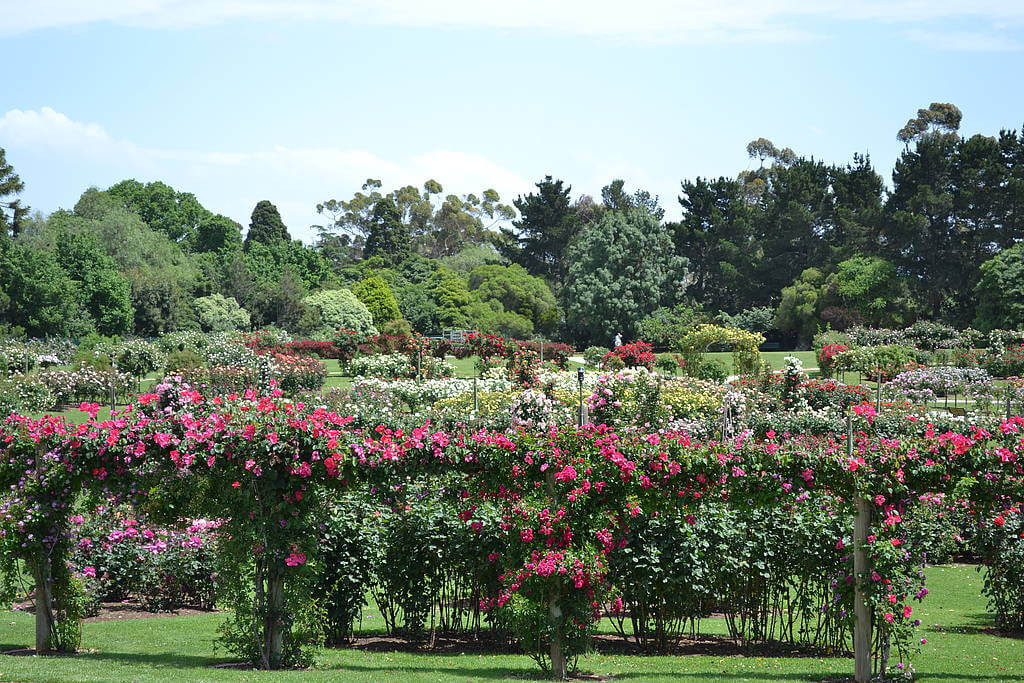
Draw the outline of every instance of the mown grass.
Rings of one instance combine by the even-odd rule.
[[[354,649],[326,649],[312,670],[268,673],[212,667],[233,661],[229,654],[214,649],[213,642],[222,614],[87,623],[84,627],[83,652],[73,657],[0,656],[0,680],[39,681],[195,681],[288,680],[403,681],[468,681],[535,678],[538,670],[526,655],[481,653],[377,652]],[[918,634],[928,640],[913,660],[922,681],[1024,681],[1024,640],[995,635],[980,592],[981,577],[972,566],[939,566],[927,571],[931,594],[916,610],[923,623]],[[852,659],[845,657],[795,657],[753,653],[741,655],[634,656],[614,654],[591,654],[581,660],[582,671],[625,681],[819,681],[852,673]],[[33,634],[32,616],[19,612],[0,613],[0,651],[30,646]],[[714,633],[725,633],[722,619],[705,619],[702,629]],[[363,623],[371,631],[379,631],[380,616],[369,610]]]

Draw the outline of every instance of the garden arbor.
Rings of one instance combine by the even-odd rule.
[[[757,372],[762,364],[758,348],[766,341],[763,335],[732,327],[703,324],[697,327],[680,339],[675,340],[674,345],[684,360],[687,368],[696,368],[701,362],[701,358],[711,345],[718,343],[731,345],[735,370],[738,374],[752,374]]]

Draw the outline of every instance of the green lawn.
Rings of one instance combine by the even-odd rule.
[[[297,680],[414,681],[509,679],[532,679],[537,671],[528,656],[507,654],[377,652],[349,649],[326,649],[314,670],[271,673],[212,668],[213,664],[233,661],[226,653],[215,651],[212,644],[220,615],[207,615],[89,623],[84,626],[83,653],[73,657],[0,657],[0,680],[43,681]],[[972,566],[941,566],[927,571],[931,594],[917,610],[923,623],[918,635],[929,640],[913,661],[923,681],[1024,681],[1024,641],[987,633],[990,624],[980,592],[981,578]],[[701,655],[665,657],[592,654],[581,662],[584,671],[621,680],[654,681],[816,681],[853,672],[851,658]],[[25,647],[33,641],[32,618],[29,614],[5,612],[0,620],[0,650]],[[708,631],[725,632],[721,620],[710,619],[702,622]],[[365,625],[380,624],[379,617],[368,609]]]
[[[773,370],[782,369],[785,365],[785,357],[794,356],[800,359],[805,369],[817,367],[817,359],[814,351],[789,351],[787,352],[761,352],[761,356]],[[727,373],[734,374],[734,364],[731,352],[711,352],[704,354],[707,359],[718,363],[724,367]],[[661,353],[658,357],[671,357],[672,353]]]

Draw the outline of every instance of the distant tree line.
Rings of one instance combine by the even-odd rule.
[[[508,206],[494,190],[448,195],[436,180],[383,192],[383,181],[371,178],[351,198],[326,200],[315,207],[323,219],[314,245],[293,240],[273,202],[257,202],[247,228],[202,206],[195,195],[158,182],[123,181],[104,190],[87,188],[73,208],[34,215],[16,199],[24,186],[0,148],[0,333],[32,336],[153,335],[175,329],[278,326],[298,334],[323,334],[349,292],[369,311],[377,329],[428,333],[446,328],[472,328],[524,338],[543,336],[583,345],[608,345],[615,333],[660,343],[695,322],[718,321],[766,333],[785,344],[804,345],[823,326],[841,330],[854,325],[899,326],[921,319],[984,329],[1024,327],[1024,133],[1004,129],[996,136],[960,136],[961,111],[951,104],[934,103],[909,120],[896,136],[905,144],[887,186],[866,155],[854,154],[848,164],[830,165],[760,138],[746,147],[757,168],[730,177],[686,179],[680,185],[681,220],[667,222],[659,198],[616,179],[602,189],[600,198],[574,194],[566,181],[547,176]]]

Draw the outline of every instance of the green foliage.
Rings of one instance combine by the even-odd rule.
[[[476,244],[466,246],[456,254],[440,259],[441,265],[457,272],[468,273],[481,266],[492,265],[508,265],[508,259],[503,256],[490,244]]]
[[[330,339],[338,330],[349,330],[365,334],[376,334],[377,330],[373,324],[372,315],[365,305],[348,289],[338,289],[334,290],[323,290],[308,296],[302,300],[303,304],[317,315],[316,335]]]
[[[91,189],[85,192],[76,205],[75,213],[59,210],[35,225],[26,239],[40,248],[56,250],[62,241],[81,236],[82,245],[97,245],[111,259],[116,269],[130,284],[134,319],[131,330],[139,334],[154,336],[167,331],[195,326],[192,300],[196,290],[205,286],[202,273],[190,256],[162,232],[149,228],[138,216],[119,205],[119,199],[110,193]],[[76,246],[77,253],[86,253]],[[110,312],[120,310],[115,306]]]
[[[517,264],[509,266],[497,265],[489,265],[479,266],[469,273],[468,286],[476,300],[490,304],[495,301],[501,304],[501,309],[495,308],[496,312],[512,313],[525,318],[530,329],[549,334],[553,331],[560,321],[561,315],[553,294],[544,279],[529,275],[523,267]],[[479,326],[480,331],[492,331]],[[522,338],[526,335],[521,335],[513,335]]]
[[[158,347],[154,344],[141,339],[132,339],[120,343],[111,350],[111,357],[119,371],[125,372],[136,377],[143,377],[148,373],[160,368],[163,363],[163,356]]]
[[[204,365],[204,358],[196,352],[189,350],[179,350],[168,353],[165,357],[163,369],[166,374],[171,374],[185,370],[190,370],[200,368]]]
[[[360,281],[353,285],[351,291],[369,310],[373,319],[373,323],[378,329],[384,324],[401,318],[401,313],[396,299],[389,286],[380,276],[375,275]]]
[[[681,302],[672,308],[663,307],[656,310],[650,315],[644,318],[637,327],[637,333],[640,338],[657,346],[670,346],[674,340],[683,337],[698,324],[709,322],[708,317],[700,309]]]
[[[69,278],[61,267],[54,253],[0,237],[0,314],[6,324],[20,327],[30,336],[71,336],[87,333],[91,327],[88,316],[83,315],[83,294],[79,284]]]
[[[899,345],[884,345],[886,346],[859,347],[840,353],[835,357],[834,366],[836,370],[856,370],[869,377],[874,378],[880,377],[884,380],[890,379],[897,374],[913,366],[921,360],[919,353],[913,348]]]
[[[789,286],[783,288],[780,302],[776,314],[776,325],[779,329],[796,333],[801,346],[806,347],[815,331],[823,305],[825,276],[817,268],[808,268],[801,273],[800,277]]]
[[[398,336],[411,336],[414,332],[411,324],[407,319],[399,318],[387,322],[378,328],[381,335]]]
[[[118,272],[115,262],[102,248],[93,233],[69,233],[57,236],[57,258],[69,277],[78,283],[84,299],[84,306],[90,317],[97,332],[102,335],[117,335],[131,333],[134,321],[134,312],[132,306],[130,282]]]
[[[599,220],[583,229],[567,254],[569,262],[569,281],[564,294],[566,325],[577,340],[594,341],[610,340],[618,333],[635,338],[637,326],[642,319],[664,305],[671,305],[683,289],[686,277],[686,260],[673,254],[670,235],[654,216],[643,210],[609,211]]]
[[[465,310],[471,327],[481,332],[497,334],[515,338],[524,339],[533,336],[535,329],[533,323],[529,318],[512,311],[506,311],[500,301],[493,299],[485,301],[473,299]]]
[[[436,181],[428,179],[421,190],[413,186],[402,187],[386,194],[381,193],[382,182],[378,179],[369,179],[350,200],[329,200],[316,205],[318,213],[327,214],[328,225],[319,226],[323,236],[330,238],[340,237],[343,249],[356,250],[369,245],[373,255],[382,255],[385,244],[397,244],[395,234],[408,234],[420,254],[438,258],[455,255],[468,245],[484,243],[497,236],[484,226],[484,220],[511,219],[514,215],[512,208],[501,203],[498,193],[489,188],[480,194],[457,195],[449,194],[441,198],[443,187]],[[383,207],[375,219],[374,213],[378,206]],[[372,233],[377,235],[372,244],[369,238]],[[397,210],[397,223],[391,205]]]
[[[723,324],[728,327],[732,327],[760,334],[765,334],[775,328],[775,310],[770,307],[756,307],[743,310],[733,315],[728,314],[723,312],[720,316]]]
[[[247,249],[254,243],[259,243],[267,245],[274,245],[280,242],[290,242],[291,238],[286,227],[283,222],[276,206],[267,200],[261,200],[255,206],[251,216],[251,220],[244,244]]]
[[[703,379],[717,378],[719,374],[710,365],[703,355],[712,344],[725,344],[732,347],[734,367],[738,374],[747,375],[754,374],[762,370],[763,362],[760,357],[759,346],[764,343],[764,337],[759,334],[739,329],[704,324],[697,327],[674,343],[683,360],[683,369],[686,374]]]
[[[1024,329],[1024,245],[1019,244],[1001,252],[991,259],[981,264],[981,277],[976,288],[978,304],[976,314],[975,323],[980,330],[986,332],[996,329]]]
[[[196,308],[199,322],[205,332],[223,332],[249,329],[251,323],[249,313],[244,309],[240,307],[235,299],[218,294],[212,294],[211,296],[196,298],[194,304]]]
[[[681,222],[671,224],[676,253],[688,256],[693,282],[687,292],[710,310],[737,310],[762,299],[753,277],[759,253],[753,222],[757,216],[756,207],[745,197],[743,184],[735,179],[721,178],[714,180],[697,177],[694,181],[684,179],[679,200],[683,214]]]
[[[513,222],[513,229],[502,228],[503,240],[500,244],[502,253],[512,261],[522,266],[532,275],[543,277],[559,287],[564,284],[568,270],[568,261],[564,255],[583,224],[577,211],[570,200],[571,187],[565,186],[561,180],[553,180],[551,176],[547,176],[540,182],[536,183],[537,192],[518,197],[513,203],[520,215],[519,219]]]
[[[434,324],[441,328],[466,329],[471,327],[471,320],[468,314],[470,305],[473,300],[468,287],[468,279],[455,272],[445,268],[440,268],[431,278],[429,282],[429,295],[436,305]]]
[[[379,511],[362,496],[340,496],[331,507],[325,523],[324,537],[321,547],[323,563],[316,575],[313,593],[326,599],[326,637],[328,645],[338,645],[348,641],[353,633],[356,620],[367,603],[366,596],[374,579],[382,548],[379,537]]]
[[[242,247],[241,225],[235,221],[222,215],[211,215],[201,220],[187,243],[189,250],[196,253],[208,252],[213,253],[224,251],[236,251]]]
[[[394,201],[389,197],[384,197],[376,202],[370,215],[369,230],[363,250],[364,259],[379,256],[389,264],[397,264],[404,260],[410,252],[410,235],[408,227],[402,223],[400,212]]]
[[[13,236],[17,236],[21,229],[22,218],[29,212],[29,207],[22,207],[19,200],[15,199],[5,200],[13,195],[19,194],[24,188],[24,184],[14,170],[12,165],[7,162],[5,149],[0,148],[0,237],[6,237],[9,229]],[[9,208],[11,215],[6,214]]]
[[[609,348],[600,346],[590,346],[585,349],[583,355],[585,362],[589,365],[596,368],[601,366],[603,360],[610,350]]]
[[[206,239],[200,233],[200,226],[206,224],[208,228],[214,215],[202,206],[193,194],[176,191],[171,187],[159,181],[144,184],[134,180],[125,180],[109,188],[106,193],[116,200],[119,206],[139,216],[149,228],[162,234],[174,242],[189,245],[201,243]],[[218,219],[230,221],[221,215]],[[76,213],[80,209],[76,205]]]
[[[874,326],[900,325],[908,313],[909,303],[905,284],[900,279],[894,266],[888,261],[879,257],[858,255],[839,263],[835,274],[828,278],[828,293],[846,307],[859,313],[862,319]]]

